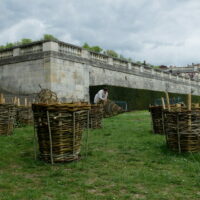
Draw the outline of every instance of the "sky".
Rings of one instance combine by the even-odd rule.
[[[90,45],[97,45],[105,49],[111,49],[122,55],[135,61],[143,61],[155,65],[168,65],[185,66],[192,63],[200,63],[200,0],[0,0],[0,45],[4,45],[8,42],[15,42],[25,38],[30,38],[33,40],[40,40],[44,34],[51,34],[60,40],[69,43],[81,46],[86,42]]]

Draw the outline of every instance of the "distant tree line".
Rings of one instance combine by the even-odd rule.
[[[20,39],[22,40],[12,43],[8,43],[5,45],[0,45],[0,50],[14,47],[15,46],[21,45],[28,44],[34,41],[31,40],[33,39],[25,38]],[[40,39],[43,40],[58,40],[57,38],[50,34],[44,34],[42,38]]]

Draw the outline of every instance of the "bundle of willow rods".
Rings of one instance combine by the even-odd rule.
[[[32,125],[33,123],[33,115],[32,108],[27,106],[18,106],[17,109],[16,122],[17,126],[19,126]]]
[[[151,106],[150,105],[149,110],[151,114],[152,122],[153,132],[156,134],[164,134],[163,121],[163,110],[162,106]]]
[[[111,117],[121,113],[125,111],[119,106],[112,101],[111,100],[107,100],[104,104],[104,117]]]
[[[37,98],[38,102],[42,103],[46,103],[50,104],[53,103],[57,103],[58,101],[58,99],[57,94],[49,89],[42,89],[41,87],[41,91],[37,94]]]
[[[103,105],[101,104],[93,104],[92,106],[91,104],[90,117],[90,125],[89,123],[90,128],[94,129],[101,128],[102,128],[103,111]]]
[[[39,146],[40,158],[45,161],[53,163],[56,162],[65,162],[74,160],[78,159],[80,151],[81,143],[82,133],[88,122],[89,117],[88,112],[89,114],[90,105],[85,103],[79,104],[80,103],[64,104],[43,104],[33,104],[32,107],[34,115],[34,122],[37,133],[38,142]]]
[[[199,152],[200,150],[200,111],[198,110],[193,109],[192,111],[186,111],[188,110],[182,111],[169,111],[165,110],[163,113],[164,119],[164,124],[166,137],[166,141],[169,148],[174,151],[181,153],[182,152]]]
[[[13,132],[15,120],[16,114],[16,109],[15,105],[11,104],[0,104],[0,135],[11,135]]]

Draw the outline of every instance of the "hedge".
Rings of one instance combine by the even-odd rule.
[[[126,101],[128,105],[128,110],[141,110],[148,109],[149,105],[150,104],[154,104],[154,101],[159,98],[164,97],[165,97],[165,93],[160,91],[156,91],[141,89],[136,89],[121,87],[111,86],[105,85],[101,85],[99,86],[90,86],[90,91],[89,89],[90,95],[90,101],[93,102],[95,94],[101,89],[105,87],[109,89],[109,94],[108,98],[111,100],[120,101]],[[182,98],[185,103],[186,103],[187,99],[187,95],[185,94],[169,93],[170,98],[174,97],[176,98],[178,97]],[[200,96],[197,96],[193,95],[192,98],[192,102],[195,103],[200,103]]]

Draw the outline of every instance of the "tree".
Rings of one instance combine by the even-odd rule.
[[[118,58],[119,55],[113,50],[107,50],[105,51],[104,51],[106,55],[113,57]]]
[[[84,49],[90,50],[90,45],[89,47],[88,43],[85,42],[82,47],[82,48],[86,48]]]
[[[119,57],[121,59],[127,61],[127,60],[124,56],[120,54]]]
[[[98,53],[101,53],[103,49],[101,47],[97,46],[92,46],[94,47],[90,47],[90,50]]]
[[[0,45],[0,50],[1,50],[14,47],[15,46],[26,44],[28,44],[34,41],[30,40],[32,39],[26,38],[22,38],[21,40],[13,43],[8,43],[5,45]],[[42,40],[58,40],[57,38],[52,35],[48,34],[44,34]]]
[[[106,50],[102,51],[104,50],[100,47],[98,46],[91,46],[87,43],[85,42],[82,46],[82,48],[84,48],[90,51],[93,51],[98,53],[102,53],[109,56],[114,57],[112,58],[117,58],[121,59],[125,61],[132,62],[132,59],[130,58],[126,58],[122,55],[120,53],[120,55],[116,52],[113,50]]]
[[[28,38],[25,38],[21,39],[20,45],[21,44],[28,44],[32,42],[32,40]]]
[[[43,36],[43,40],[59,40],[57,38],[50,34],[44,34]]]
[[[140,61],[136,61],[137,64],[142,65],[142,62]]]
[[[8,43],[3,47],[7,48],[11,48],[15,45],[12,43]]]
[[[129,57],[127,60],[127,61],[132,62],[132,58]]]
[[[89,46],[88,43],[85,42],[83,46],[81,47],[86,49],[88,49],[86,50],[93,51],[99,53],[101,53],[103,49],[101,47],[97,46]]]

